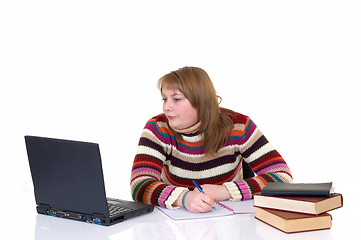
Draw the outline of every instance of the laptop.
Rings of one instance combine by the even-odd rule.
[[[98,144],[94,143],[66,140],[33,136],[25,136],[26,147],[34,188],[35,198],[37,206],[37,213],[63,218],[76,220],[101,225],[109,226],[137,216],[152,212],[154,210],[154,206],[142,203],[111,198],[106,197],[100,152]]]

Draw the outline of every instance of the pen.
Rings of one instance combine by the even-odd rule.
[[[201,187],[197,182],[198,181],[193,180],[193,182],[194,184],[201,193],[204,193],[203,189]],[[215,210],[216,210],[215,206],[211,207]]]

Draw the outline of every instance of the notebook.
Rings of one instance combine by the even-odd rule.
[[[216,202],[215,205],[216,210],[213,210],[209,212],[203,213],[192,213],[183,208],[172,210],[165,208],[156,206],[160,211],[169,217],[174,220],[181,220],[196,219],[216,217],[226,216],[236,214],[255,214],[256,210],[254,206],[254,200],[249,200],[247,201],[237,201],[239,202],[226,201]]]
[[[100,152],[98,144],[94,143],[30,136],[25,136],[25,140],[28,158],[33,182],[35,198],[37,206],[36,208],[38,213],[52,216],[108,226],[121,222],[127,219],[154,211],[154,206],[146,204],[106,197]]]

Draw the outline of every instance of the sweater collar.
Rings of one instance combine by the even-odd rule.
[[[200,128],[201,123],[200,121],[194,125],[190,127],[185,129],[177,130],[174,129],[174,131],[176,131],[178,133],[186,135],[191,134],[197,133]]]

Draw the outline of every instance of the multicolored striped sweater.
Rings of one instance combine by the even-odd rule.
[[[162,114],[154,117],[147,122],[140,139],[138,149],[133,164],[131,176],[131,191],[133,199],[137,201],[174,209],[172,205],[184,189],[194,189],[192,180],[196,180],[201,184],[223,184],[230,192],[233,201],[248,200],[253,197],[253,193],[258,192],[269,182],[292,182],[292,175],[286,163],[278,152],[272,146],[250,118],[239,113],[235,113],[233,130],[228,140],[222,148],[213,156],[205,155],[203,145],[202,134],[197,133],[200,123],[179,133],[182,134],[183,140],[177,140],[167,124],[166,117]],[[242,161],[246,161],[256,174],[254,178],[243,179]]]

